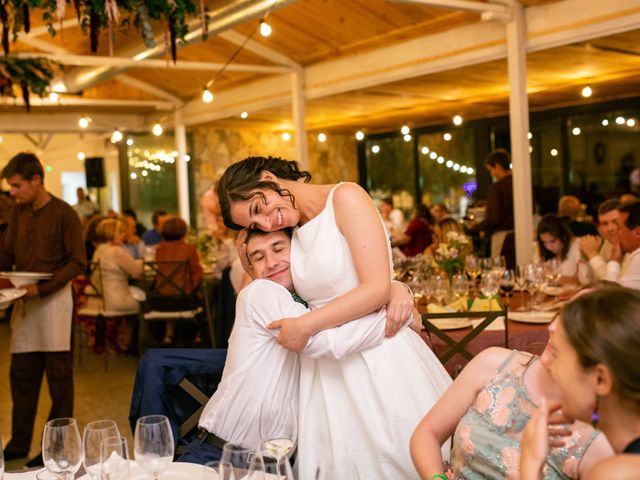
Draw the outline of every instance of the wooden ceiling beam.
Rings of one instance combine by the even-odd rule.
[[[287,56],[252,39],[247,40],[247,37],[233,30],[228,30],[221,33],[217,36],[237,45],[244,45],[244,49],[264,58],[274,63],[287,66],[293,68],[297,68],[301,66],[296,62]]]
[[[499,15],[509,15],[510,13],[509,9],[506,5],[502,5],[498,3],[489,3],[470,0],[391,0],[400,3],[410,3],[422,5],[442,7],[447,9],[460,10],[482,13],[488,12]]]
[[[414,39],[360,54],[314,64],[304,69],[305,87],[305,99],[312,100],[416,77],[506,58],[506,40],[504,26],[495,22],[474,24]],[[640,0],[567,0],[560,2],[526,8],[527,52],[542,50],[636,29],[640,22]],[[192,100],[183,109],[184,121],[189,125],[209,122],[235,115],[242,111],[252,112],[288,104],[291,100],[290,90],[283,87],[289,83],[283,75],[257,81],[227,90],[218,91],[214,103],[205,105],[199,100]]]
[[[117,128],[123,131],[136,132],[148,131],[148,118],[144,115],[125,114],[121,115],[113,114],[90,114],[92,121],[87,129],[79,130],[78,121],[82,115],[81,113],[56,113],[37,111],[29,112],[13,112],[9,115],[0,115],[0,130],[4,133],[18,133],[22,134],[35,133],[72,133],[76,134],[87,133],[108,133]]]
[[[81,55],[49,53],[45,54],[36,52],[20,52],[15,55],[19,58],[45,58],[51,61],[65,65],[86,66],[103,66],[132,68],[207,71],[217,71],[223,68],[223,63],[204,62],[179,60],[175,63],[160,59],[151,59],[137,60],[126,57],[115,57],[91,55]],[[244,64],[231,64],[226,67],[226,71],[269,73],[285,73],[290,72],[290,68],[282,66],[256,65]]]

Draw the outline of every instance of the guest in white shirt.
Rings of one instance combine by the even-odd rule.
[[[640,201],[621,205],[619,209],[619,242],[613,247],[610,261],[607,264],[607,273],[606,280],[617,282],[623,286],[634,289],[640,289]],[[625,254],[623,261],[621,254]]]
[[[261,450],[260,411],[264,401],[298,404],[299,361],[297,354],[280,346],[277,341],[278,330],[268,330],[267,325],[275,319],[301,316],[309,311],[303,301],[294,293],[290,267],[290,242],[291,228],[270,233],[254,230],[250,231],[246,241],[246,252],[257,279],[240,291],[237,301],[235,322],[229,341],[228,353],[222,379],[216,391],[205,407],[199,423],[202,433],[179,460],[194,463],[204,463],[219,459],[223,443],[230,442],[250,449]],[[384,339],[387,313],[384,308],[369,315],[369,320],[348,323],[340,327],[326,330],[312,337],[305,348],[305,353],[313,357],[328,357],[339,359],[349,354],[380,344]],[[411,318],[413,301],[404,285],[396,282],[392,288],[389,312]]]
[[[611,258],[613,246],[619,243],[618,237],[619,221],[619,211],[620,203],[618,199],[611,199],[602,203],[598,209],[598,230],[601,236],[586,235],[579,238],[580,252],[589,259],[589,266],[595,279],[599,280],[606,279],[607,271],[607,263]]]

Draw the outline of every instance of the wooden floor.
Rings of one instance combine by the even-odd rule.
[[[109,355],[108,362],[109,370],[105,372],[103,355],[99,356],[88,350],[83,350],[82,365],[78,365],[77,351],[74,364],[75,390],[74,416],[77,420],[81,431],[88,422],[100,419],[112,419],[118,423],[122,435],[128,437],[130,454],[132,455],[132,434],[128,421],[129,404],[138,360],[137,357]],[[10,328],[7,320],[1,318],[0,323],[0,432],[3,446],[9,441],[11,430],[11,410],[12,406],[9,383],[9,373],[10,359],[9,348]],[[45,380],[41,389],[40,397],[29,459],[40,452],[41,434],[49,413],[50,401]],[[24,465],[26,459],[7,462],[7,470],[19,469]]]

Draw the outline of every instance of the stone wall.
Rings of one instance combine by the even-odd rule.
[[[292,137],[288,142],[283,140],[280,132],[253,130],[249,129],[223,130],[210,127],[202,127],[191,130],[192,140],[192,151],[196,197],[199,201],[203,194],[224,171],[228,166],[251,155],[262,156],[271,155],[295,160],[295,145]],[[326,142],[319,142],[315,134],[308,134],[309,169],[313,175],[312,183],[324,184],[358,180],[357,149],[355,138],[351,135],[328,134]],[[203,225],[201,207],[198,200],[197,213],[197,224]]]

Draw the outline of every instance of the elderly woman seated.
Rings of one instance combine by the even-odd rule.
[[[523,429],[543,398],[556,403],[560,400],[561,391],[551,378],[549,367],[552,353],[548,345],[540,358],[528,353],[496,348],[487,349],[472,360],[418,426],[411,440],[411,453],[415,466],[423,479],[429,479],[441,473],[444,478],[444,468],[440,452],[441,445],[453,434],[452,466],[454,479],[518,478],[520,447]],[[613,453],[605,437],[583,421],[561,427],[571,429],[571,434],[562,446],[549,449],[543,479],[569,479],[582,478],[592,465]]]

